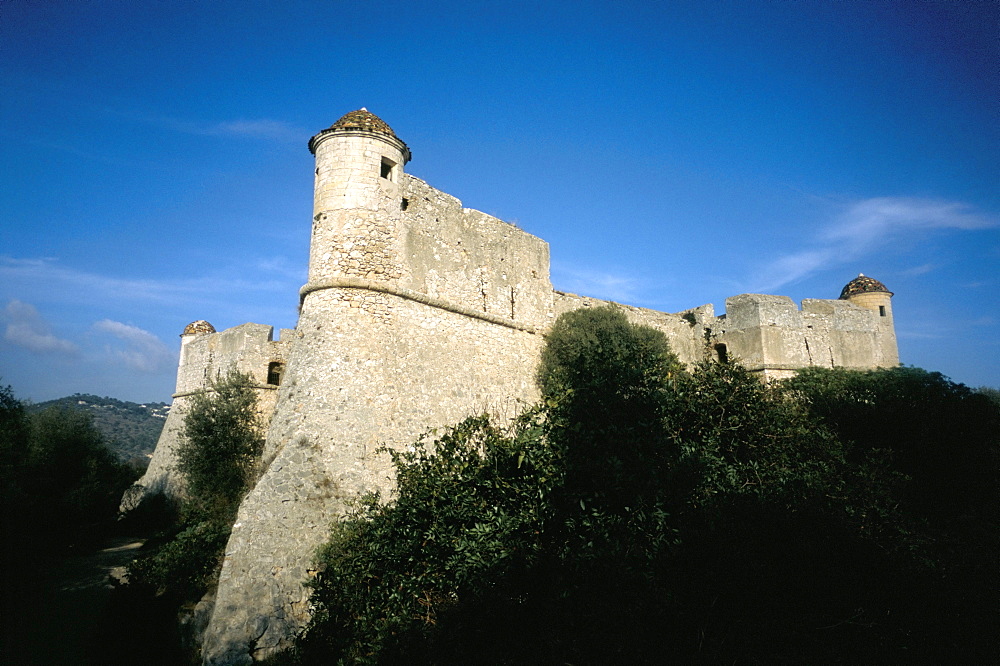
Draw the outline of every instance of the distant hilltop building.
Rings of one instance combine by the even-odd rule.
[[[283,648],[308,617],[308,580],[314,552],[349,499],[369,490],[391,491],[393,480],[387,456],[375,453],[379,446],[403,447],[430,429],[454,423],[468,415],[486,409],[513,412],[517,404],[538,398],[533,376],[547,330],[562,312],[609,303],[552,289],[548,244],[508,223],[475,210],[403,171],[411,156],[409,147],[378,117],[364,109],[348,113],[308,142],[316,164],[308,282],[301,288],[298,326],[274,339],[272,326],[249,323],[217,333],[207,321],[197,321],[184,328],[174,403],[147,473],[122,501],[126,511],[148,494],[181,492],[172,464],[189,396],[208,388],[210,380],[234,367],[256,379],[268,430],[262,478],[243,502],[227,549],[216,600],[203,644],[205,664],[250,663]],[[878,281],[862,275],[846,284],[839,299],[805,299],[800,309],[785,296],[743,294],[727,298],[723,316],[707,304],[674,314],[610,303],[632,320],[663,331],[680,360],[690,364],[709,356],[741,363],[764,378],[783,378],[806,366],[865,368],[898,365],[890,292]]]

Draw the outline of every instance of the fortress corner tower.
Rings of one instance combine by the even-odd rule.
[[[263,475],[241,505],[226,552],[215,603],[202,645],[205,664],[249,663],[283,649],[309,617],[308,587],[316,548],[328,538],[330,526],[357,495],[374,490],[388,496],[395,484],[389,456],[379,449],[407,447],[430,429],[454,424],[471,414],[489,411],[514,414],[516,402],[535,400],[534,369],[542,344],[541,332],[553,316],[547,243],[499,219],[463,207],[460,201],[403,172],[411,151],[386,123],[365,109],[349,112],[309,141],[316,168],[308,279],[301,289],[299,317],[289,351],[263,453]]]
[[[879,316],[875,319],[877,332],[877,365],[884,367],[891,367],[899,364],[898,347],[895,332],[891,300],[893,293],[889,291],[883,283],[862,273],[845,285],[839,298],[871,311]]]
[[[205,321],[185,329],[174,406],[144,482],[122,502],[133,507],[146,490],[171,492],[171,462],[182,424],[187,395],[210,389],[210,379],[234,367],[255,376],[264,416],[270,415],[259,480],[241,503],[226,550],[214,603],[198,604],[210,614],[201,645],[204,665],[250,664],[288,648],[310,616],[309,598],[316,548],[328,539],[330,527],[360,494],[375,491],[389,498],[396,485],[388,449],[401,450],[425,435],[485,412],[508,418],[538,398],[534,377],[546,333],[559,314],[581,308],[612,306],[633,321],[662,331],[681,360],[690,366],[710,356],[741,363],[764,380],[781,379],[809,366],[868,369],[898,364],[891,295],[882,283],[862,275],[845,286],[840,299],[803,299],[801,308],[786,296],[743,294],[728,298],[722,316],[708,303],[680,313],[666,313],[553,290],[546,242],[500,219],[463,206],[461,201],[404,171],[411,151],[387,123],[365,109],[350,112],[311,138],[307,146],[315,158],[314,214],[299,227],[310,236],[308,276],[298,295],[299,315],[296,327],[273,341],[271,327],[247,323],[216,333]]]

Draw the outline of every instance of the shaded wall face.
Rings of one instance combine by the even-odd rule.
[[[542,336],[476,319],[389,294],[353,289],[327,289],[307,295],[298,327],[302,335],[295,343],[264,453],[267,471],[240,507],[221,575],[215,613],[206,636],[205,655],[226,664],[227,654],[245,654],[251,642],[263,654],[283,647],[308,617],[308,589],[301,585],[309,576],[316,547],[328,537],[329,524],[362,492],[376,490],[390,495],[394,484],[389,458],[379,447],[404,448],[431,429],[451,425],[472,414],[493,411],[509,417],[538,396],[534,383],[534,361],[540,355]]]

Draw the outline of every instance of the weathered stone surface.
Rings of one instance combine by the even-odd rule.
[[[260,412],[264,426],[269,423],[277,398],[277,385],[269,383],[269,369],[284,366],[288,343],[285,339],[273,341],[273,326],[248,323],[216,334],[211,325],[203,320],[188,325],[183,335],[174,399],[146,473],[124,494],[119,511],[124,514],[138,507],[146,496],[164,494],[172,498],[180,497],[184,491],[183,479],[176,473],[176,451],[181,438],[191,396],[209,389],[212,381],[234,369],[244,372],[253,378],[256,384]],[[282,331],[289,338],[294,337],[294,331]]]
[[[463,207],[460,201],[403,172],[410,150],[383,121],[366,111],[349,114],[309,142],[317,162],[308,282],[300,291],[301,309],[296,331],[282,331],[280,342],[271,342],[270,328],[249,324],[226,331],[183,338],[175,404],[147,475],[122,501],[131,505],[142,492],[175,492],[177,478],[169,473],[187,395],[205,388],[213,374],[232,366],[251,372],[261,383],[262,405],[271,418],[264,454],[264,475],[242,503],[227,549],[216,598],[202,647],[205,664],[245,664],[283,649],[309,618],[308,591],[302,584],[311,577],[314,552],[351,499],[366,491],[392,492],[392,470],[380,447],[403,448],[431,429],[452,424],[472,413],[490,411],[509,416],[537,397],[533,376],[545,333],[560,313],[608,302],[552,291],[547,243],[494,217]],[[710,355],[741,361],[764,378],[783,377],[806,365],[872,367],[898,363],[888,292],[860,292],[842,300],[805,300],[801,310],[787,297],[743,293],[726,300],[726,314],[717,317],[711,304],[674,314],[615,304],[633,321],[663,330],[681,360],[690,364]],[[278,389],[267,384],[269,364],[286,364]]]

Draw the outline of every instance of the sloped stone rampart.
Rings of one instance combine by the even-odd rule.
[[[288,646],[288,640],[308,619],[308,590],[301,584],[310,577],[315,550],[327,537],[331,522],[341,515],[350,499],[369,491],[392,493],[393,478],[388,456],[379,447],[404,448],[432,428],[448,426],[473,413],[488,411],[511,415],[538,396],[533,382],[533,365],[523,360],[538,357],[543,337],[386,293],[328,289],[308,294],[299,328],[304,334],[295,342],[264,455],[269,464],[264,476],[242,504],[225,557],[213,619],[204,648],[207,664],[250,663],[249,654],[259,659]]]

